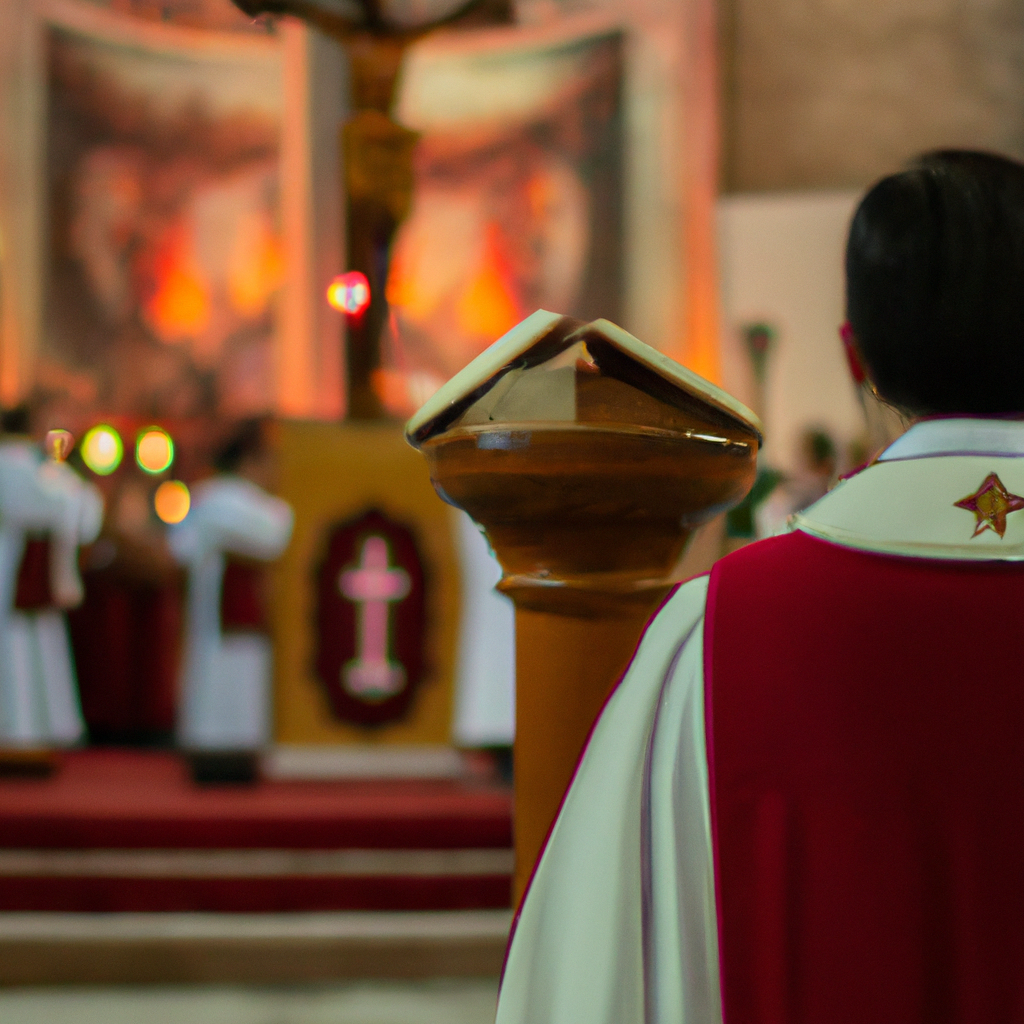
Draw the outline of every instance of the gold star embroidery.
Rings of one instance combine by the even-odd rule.
[[[973,512],[977,518],[972,539],[987,529],[992,529],[1001,539],[1004,535],[1006,528],[1006,518],[1009,513],[1024,509],[1024,497],[1009,493],[996,473],[990,473],[976,492],[958,501],[954,502],[954,506]]]

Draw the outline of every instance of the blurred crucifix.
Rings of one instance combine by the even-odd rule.
[[[349,308],[347,354],[349,417],[368,420],[384,415],[383,403],[374,384],[381,360],[380,336],[387,317],[386,285],[391,244],[397,228],[409,212],[413,195],[414,173],[413,157],[418,135],[390,118],[401,61],[408,46],[438,27],[471,27],[512,21],[512,0],[233,0],[248,15],[294,15],[341,43],[350,60],[352,112],[341,131],[342,161],[346,200],[346,248],[348,269],[363,274],[369,284],[369,305],[363,310]]]

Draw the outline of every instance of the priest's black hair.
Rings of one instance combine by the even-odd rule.
[[[31,425],[31,415],[29,407],[25,402],[20,404],[0,411],[0,432],[7,434],[16,434],[21,435],[30,433]]]
[[[222,473],[235,473],[247,458],[260,455],[264,451],[266,443],[264,431],[264,422],[262,418],[254,417],[240,422],[214,455],[213,462],[215,469]]]
[[[846,252],[847,315],[870,378],[882,398],[913,414],[995,414],[1024,412],[1024,164],[989,153],[948,150],[925,154],[907,170],[879,181],[863,198],[852,220]]]

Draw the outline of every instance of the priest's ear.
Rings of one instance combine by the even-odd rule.
[[[846,321],[839,327],[839,335],[842,342],[849,371],[855,384],[859,387],[866,382],[871,386],[869,374],[850,322]]]

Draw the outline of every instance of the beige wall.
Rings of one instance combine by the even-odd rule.
[[[765,424],[765,458],[770,465],[790,472],[797,468],[799,437],[808,426],[824,427],[843,449],[865,433],[865,420],[843,357],[837,326],[844,320],[843,257],[847,227],[859,194],[855,190],[733,195],[723,197],[718,205],[719,276],[722,302],[721,331],[722,382],[726,389],[748,404],[758,404],[750,360],[742,341],[743,326],[767,321],[779,332],[768,361],[763,404],[756,409]]]
[[[1024,4],[1019,0],[718,0],[722,82],[723,184],[726,191],[861,186],[898,167],[911,156],[928,148],[966,146],[993,149],[1024,157]]]

